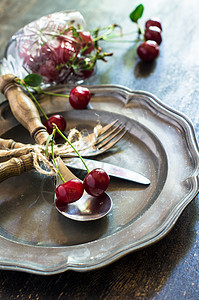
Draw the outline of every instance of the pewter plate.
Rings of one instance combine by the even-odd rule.
[[[126,167],[143,174],[151,180],[151,185],[147,187],[113,178],[108,191],[113,200],[113,210],[104,218],[97,221],[83,223],[70,220],[65,218],[56,211],[53,204],[53,197],[55,188],[53,179],[32,171],[17,177],[10,178],[0,184],[0,268],[4,269],[24,271],[39,274],[55,274],[71,269],[77,271],[86,271],[104,266],[128,253],[142,248],[156,242],[166,235],[174,225],[183,210],[196,195],[198,191],[198,183],[199,157],[198,148],[193,128],[188,118],[168,107],[153,95],[145,92],[135,91],[119,86],[102,85],[89,87],[92,93],[91,105],[88,110],[72,110],[66,99],[59,97],[41,97],[41,104],[48,114],[63,112],[68,124],[68,129],[74,127],[90,131],[99,121],[103,125],[107,124],[115,119],[119,119],[127,127],[128,132],[122,140],[110,151],[96,158],[97,159]],[[26,131],[12,116],[6,100],[0,107],[0,135],[5,138],[11,138],[23,142],[33,142]],[[72,88],[67,86],[60,86],[49,90],[61,93],[67,92]]]

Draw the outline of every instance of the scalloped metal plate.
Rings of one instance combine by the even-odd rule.
[[[1,210],[0,229],[0,269],[19,270],[39,274],[54,274],[68,270],[85,271],[105,266],[126,254],[156,242],[167,234],[190,201],[198,194],[198,185],[199,157],[198,148],[192,124],[186,116],[168,107],[153,95],[142,91],[133,91],[121,86],[102,85],[89,87],[92,93],[91,109],[84,111],[75,111],[60,97],[42,97],[41,102],[47,113],[62,112],[67,120],[69,128],[76,126],[80,129],[86,128],[89,130],[99,121],[104,124],[108,123],[117,117],[128,127],[128,133],[111,152],[102,155],[97,159],[127,167],[144,174],[151,180],[151,184],[148,188],[118,180],[113,180],[108,191],[113,200],[113,210],[108,216],[101,220],[84,224],[65,219],[54,209],[53,202],[54,184],[52,179],[40,175],[33,171],[18,177],[8,179],[0,185],[0,206]],[[16,122],[9,110],[8,103],[4,102],[0,107],[0,135],[6,138],[11,138],[24,142],[32,142],[26,131]],[[60,86],[48,89],[58,92],[67,92],[71,88],[66,86]]]

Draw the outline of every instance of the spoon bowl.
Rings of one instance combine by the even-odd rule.
[[[112,201],[110,197],[105,193],[102,195],[98,197],[93,197],[84,192],[83,196],[77,201],[76,202],[65,205],[61,204],[55,197],[55,206],[58,211],[64,216],[73,220],[80,221],[91,221],[99,219],[107,215],[110,211],[112,207]]]
[[[112,200],[108,194],[104,193],[98,197],[94,197],[90,195],[84,190],[83,196],[77,201],[69,204],[64,205],[57,199],[55,194],[54,202],[55,206],[59,213],[60,213],[64,216],[73,220],[80,221],[91,221],[99,219],[107,215],[111,211],[112,207]],[[71,179],[77,178],[65,165],[61,159],[57,158],[56,162],[63,177],[67,181]],[[57,186],[63,183],[59,176],[57,176],[57,180],[56,185]]]

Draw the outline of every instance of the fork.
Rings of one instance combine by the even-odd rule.
[[[14,157],[4,162],[0,163],[0,182],[1,182],[10,177],[14,176],[18,176],[27,171],[33,170],[33,152],[29,152],[30,150],[29,146],[33,146],[29,144],[25,144],[18,142],[13,141],[15,140],[10,139],[6,139],[0,138],[0,149],[4,150],[5,149],[18,149],[19,151],[14,153]],[[114,126],[118,121],[117,119],[111,123],[103,127],[102,128],[95,145],[87,149],[88,153],[81,153],[82,156],[86,157],[90,157],[98,155],[106,151],[115,145],[124,135],[127,131],[124,126],[120,122],[115,128]],[[59,155],[62,157],[73,157],[78,155],[74,151],[74,155],[70,154],[64,155]],[[94,133],[93,133],[85,137],[84,136],[85,141],[93,138]]]
[[[114,121],[101,128],[99,135],[95,141],[95,144],[88,148],[82,151],[80,150],[77,151],[84,157],[89,157],[96,156],[108,150],[112,147],[126,134],[127,130],[118,119]],[[27,146],[27,144],[25,144],[18,142],[13,141],[15,140],[10,139],[6,139],[0,138],[0,149],[19,149]],[[95,133],[92,133],[82,138],[84,139],[81,139],[86,143],[93,139]],[[61,157],[73,157],[78,155],[75,152],[71,151],[71,153],[61,154]],[[22,149],[22,152],[19,151],[19,157],[22,153],[25,154],[27,153],[26,149],[24,153]]]
[[[101,128],[100,132],[93,145],[83,150],[79,149],[78,150],[82,157],[91,157],[96,156],[103,153],[111,148],[117,143],[121,140],[122,137],[126,134],[127,130],[123,124],[117,119],[116,120],[112,122]],[[82,141],[88,145],[90,141],[94,138],[95,134],[94,132],[82,138]],[[67,153],[62,157],[66,157],[77,156],[77,154],[76,153],[72,151],[71,153]]]

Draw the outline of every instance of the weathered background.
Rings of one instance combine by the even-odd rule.
[[[60,274],[46,277],[11,271],[0,271],[0,299],[134,299],[198,299],[199,289],[198,285],[199,279],[198,269],[199,213],[198,197],[196,197],[183,212],[173,229],[165,238],[150,247],[128,255],[116,262],[102,269],[86,273],[78,273],[70,271]],[[155,0],[147,1],[142,1],[145,7],[144,15],[140,23],[143,25],[145,20],[153,15],[161,18],[163,26],[163,42],[160,47],[160,55],[157,61],[147,66],[139,62],[135,54],[135,48],[133,44],[121,43],[113,44],[107,43],[104,48],[114,52],[114,56],[107,63],[99,62],[96,75],[85,83],[92,84],[118,84],[126,86],[134,90],[144,90],[154,94],[167,104],[186,114],[192,121],[195,129],[197,138],[199,138],[199,62],[198,57],[199,41],[198,37],[199,25],[198,21],[199,9],[198,0]],[[82,13],[90,29],[114,23],[122,25],[124,32],[134,31],[135,27],[128,18],[129,14],[139,3],[138,1],[98,0],[41,0],[0,0],[0,58],[2,58],[8,40],[19,28],[41,16],[60,10],[77,9]],[[1,96],[1,102],[5,98]]]

